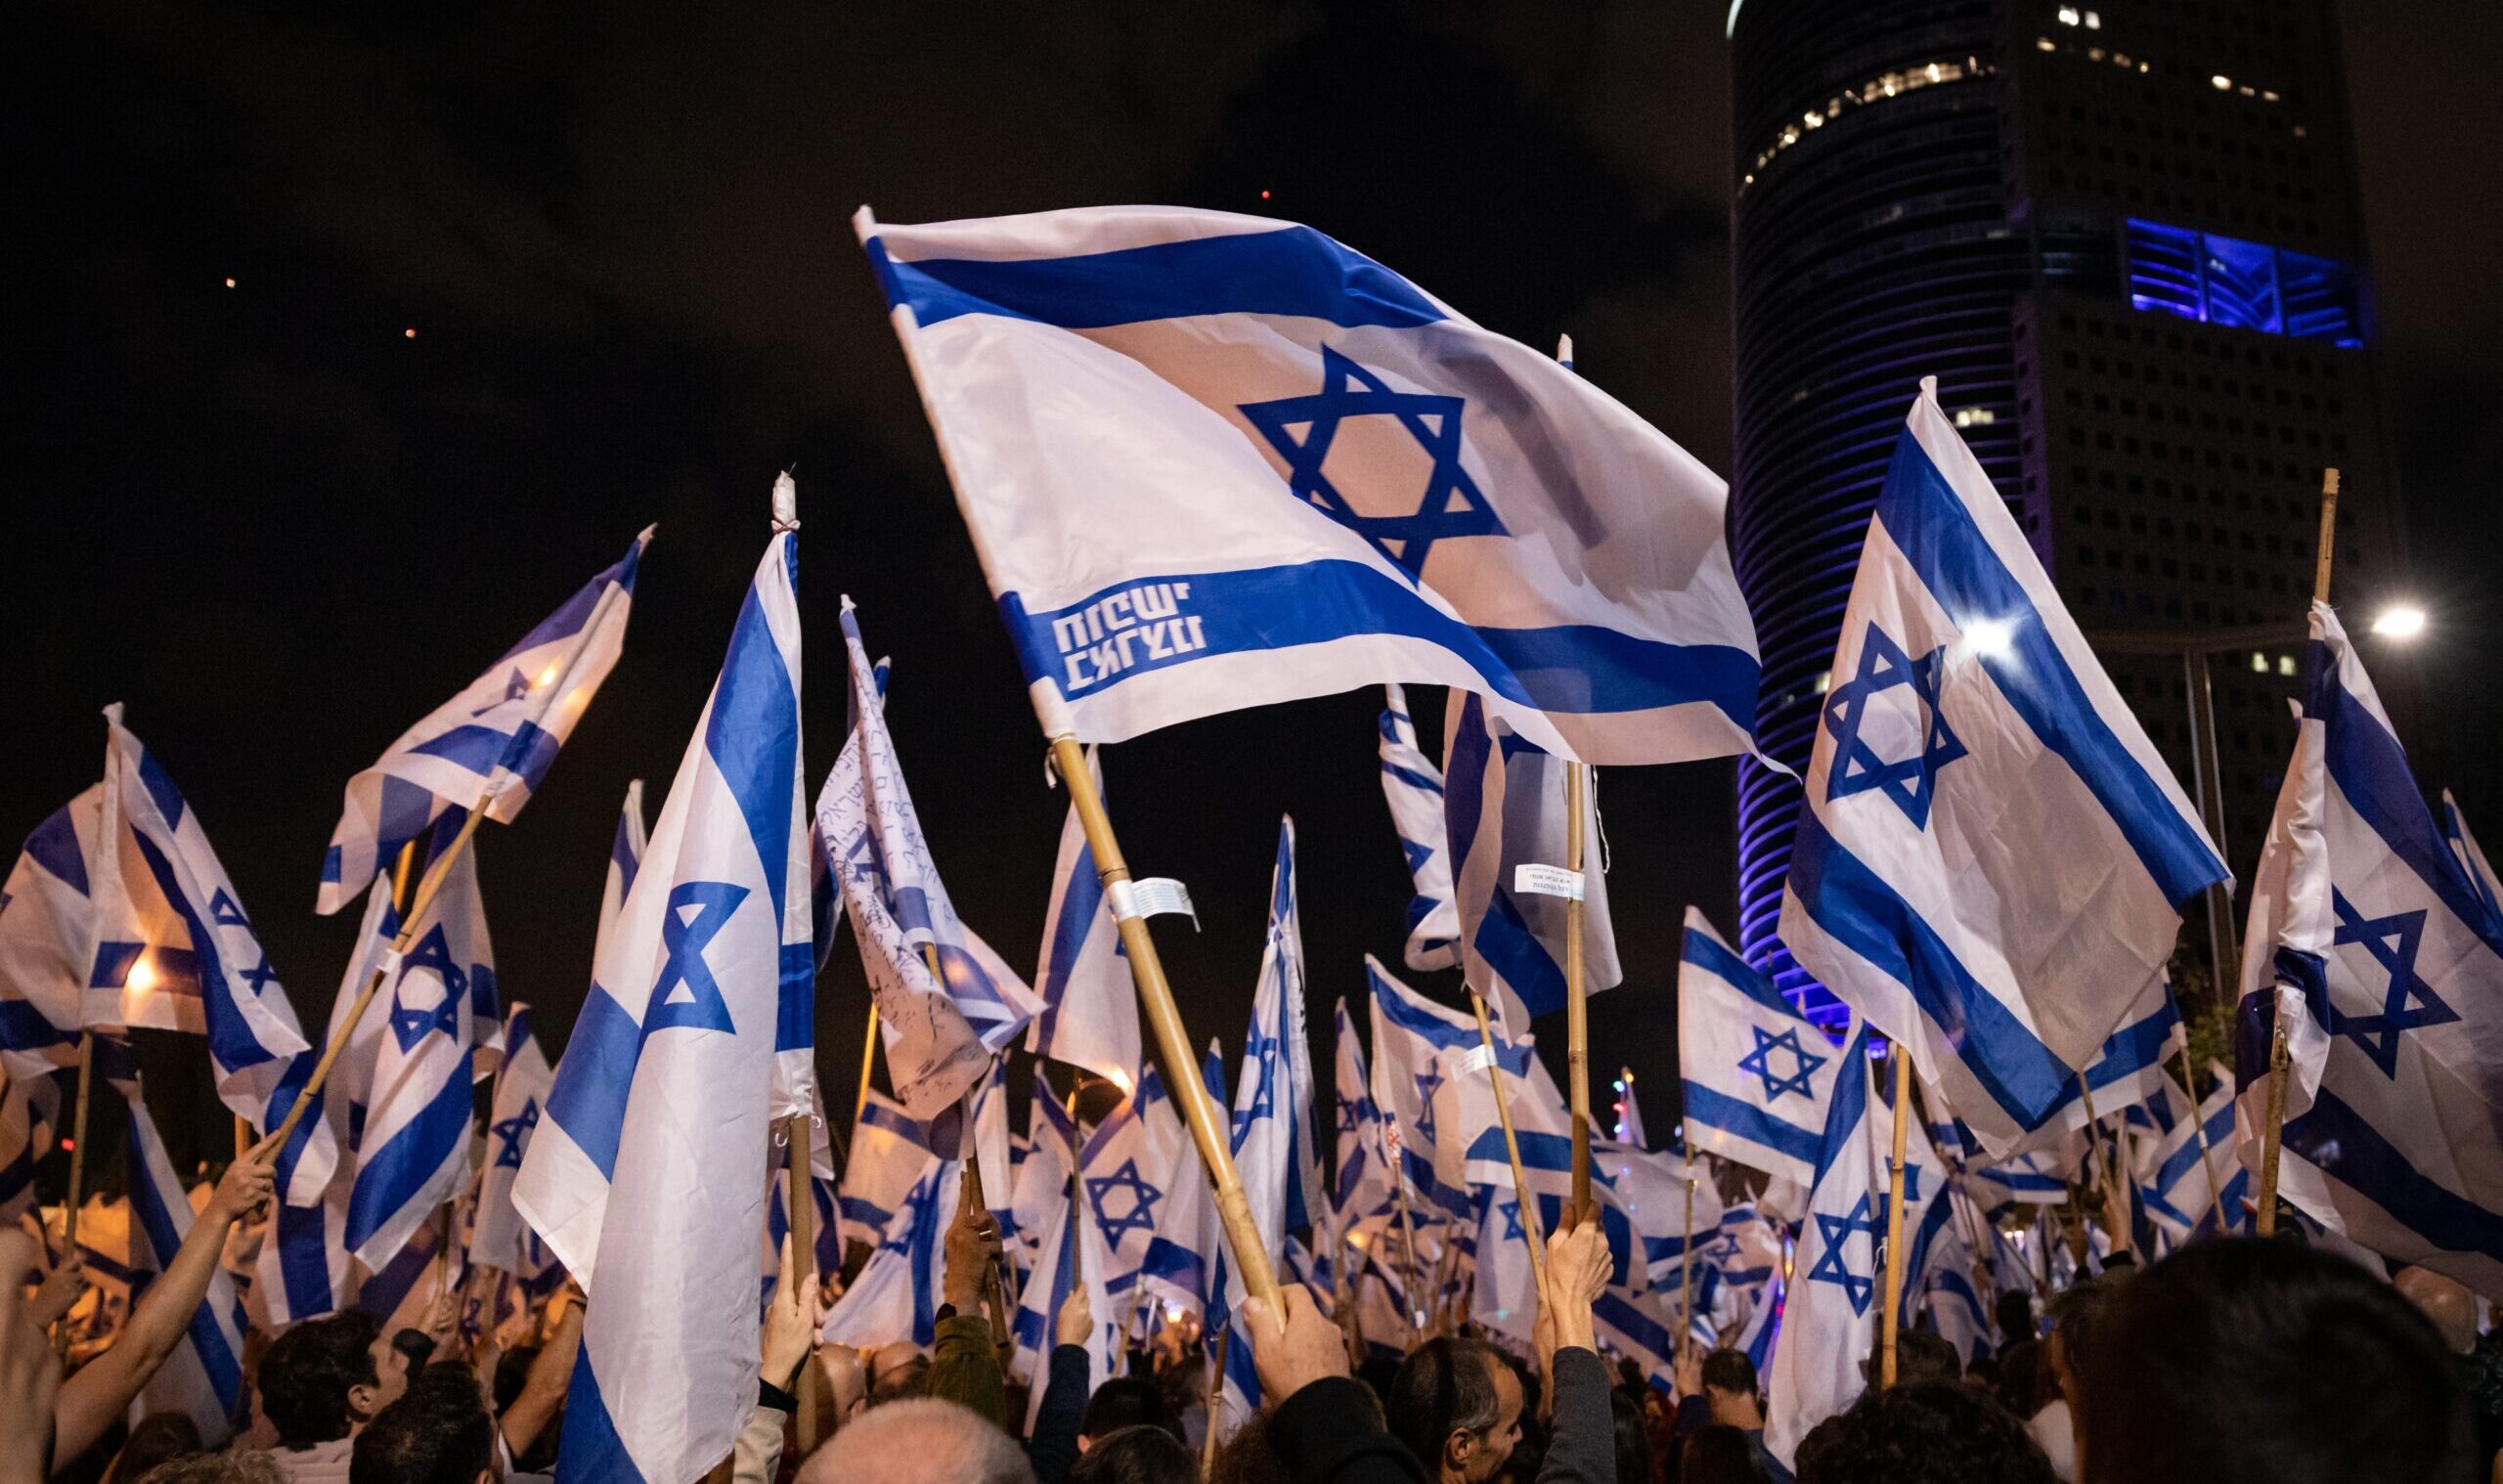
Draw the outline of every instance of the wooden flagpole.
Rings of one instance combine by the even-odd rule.
[[[1069,1186],[1069,1206],[1067,1253],[1070,1282],[1073,1292],[1080,1280],[1079,1250],[1081,1236],[1083,1176],[1082,1171],[1082,1142],[1077,1133],[1077,1108],[1080,1085],[1074,1085],[1065,1100],[1065,1112],[1070,1121],[1073,1141],[1071,1176]],[[1058,1316],[1054,1314],[1046,1316],[1047,1321],[1056,1324]]]
[[[1262,1299],[1283,1326],[1284,1313],[1271,1254],[1263,1246],[1230,1152],[1226,1123],[1208,1093],[1145,917],[1131,903],[1130,875],[1078,742],[1071,735],[1052,738],[1052,760],[1076,810],[1122,942],[1141,1004],[1202,1161],[1210,1176],[1220,1222],[1237,1270],[1242,1274],[1248,1296]]]
[[[2230,1224],[2221,1204],[2221,1191],[2198,1095],[2185,1035],[2178,1049],[2183,1071],[2183,1086],[2190,1103],[2190,1113],[2211,1197],[2211,1206],[2217,1217],[2218,1235],[2226,1234]]]
[[[865,1112],[865,1107],[870,1091],[880,1038],[880,1020],[878,1008],[873,998],[869,1006],[867,1031],[862,1050],[854,1113],[855,1138],[858,1137],[858,1124]]]
[[[1880,1360],[1878,1384],[1881,1389],[1892,1387],[1896,1382],[1899,1310],[1905,1278],[1902,1253],[1905,1172],[1910,1111],[1910,1063],[1900,1042],[1890,1049],[1894,1089],[1894,1099],[1885,1258],[1884,1305],[1881,1312]]]
[[[1413,1337],[1420,1333],[1417,1303],[1421,1295],[1421,1269],[1408,1199],[1404,1169],[1395,1166],[1393,1170],[1396,1208],[1400,1224],[1406,1286],[1401,1304],[1402,1313]]]
[[[1230,1341],[1231,1324],[1219,1330],[1206,1402],[1206,1430],[1204,1439],[1201,1476],[1204,1481],[1212,1477],[1219,1437],[1217,1422]]]
[[[2281,1139],[2289,1063],[2285,1016],[2272,1009],[2272,1034],[2257,1205],[2254,1224],[2255,1235],[2269,1239],[2275,1232]],[[2332,466],[2323,472],[2321,509],[2317,542],[2313,601],[2328,602],[2335,543],[2335,521],[2340,483],[2340,470]]]
[[[2088,1156],[2096,1182],[2107,1207],[2117,1195],[2121,1200],[2125,1218],[2130,1208],[2130,1200],[2117,1138],[2108,1152],[2104,1144],[2102,1128],[2085,1073],[2079,1074],[2082,1101],[2087,1117]],[[2121,1231],[2111,1234],[2117,1247],[2128,1252],[2134,1261],[2140,1258],[2131,1224],[2125,1219]]]
[[[1681,1295],[1681,1328],[1679,1347],[1682,1354],[1691,1351],[1693,1331],[1691,1307],[1691,1246],[1693,1232],[1693,1209],[1696,1179],[1694,1161],[1698,1157],[1688,1144],[1684,1157],[1687,1163],[1683,1238],[1680,1258]]]
[[[786,1165],[786,1208],[796,1280],[804,1296],[813,1290],[820,1280],[815,1265],[812,1116],[806,1113],[790,1114],[783,1122],[788,1142]],[[805,1366],[798,1383],[796,1424],[798,1449],[803,1456],[816,1445],[818,1425],[815,1386]],[[812,1345],[809,1367],[814,1364]]]
[[[94,1036],[93,1028],[82,1026],[78,1046],[70,1158],[64,1217],[63,1263],[76,1261],[79,1212],[83,1195],[84,1163],[89,1140],[87,1132]],[[53,1337],[57,1356],[66,1356],[69,1342],[69,1329],[65,1317]]]
[[[1471,1000],[1487,1064],[1487,1071],[1506,1146],[1523,1238],[1528,1250],[1535,1283],[1539,1292],[1544,1292],[1544,1241],[1537,1210],[1527,1183],[1509,1103],[1509,1096],[1495,1049],[1485,1002],[1472,989]]]
[[[964,1197],[982,1210],[988,1211],[980,1166],[977,1122],[980,1082],[966,1092],[961,1108],[960,1178]],[[1010,1304],[1006,1301],[1002,1259],[996,1254],[986,1260],[985,1292],[995,1343],[1006,1344],[1014,1342],[1009,1324]],[[924,943],[922,950],[924,963],[934,982],[944,987],[945,982],[935,943]],[[1072,1163],[1075,1170],[1078,1156],[1073,1130]]]
[[[1565,964],[1570,1124],[1571,1206],[1566,1225],[1573,1228],[1592,1215],[1590,1154],[1589,1056],[1584,957],[1585,893],[1578,889],[1566,901]],[[1585,766],[1576,761],[1566,764],[1567,854],[1566,867],[1578,879],[1583,872],[1585,851]]]

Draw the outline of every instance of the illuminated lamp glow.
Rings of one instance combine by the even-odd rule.
[[[2397,639],[2411,638],[2421,633],[2427,626],[2428,616],[2422,608],[2402,603],[2386,608],[2373,620],[2371,633],[2379,636]]]

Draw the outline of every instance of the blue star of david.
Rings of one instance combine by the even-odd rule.
[[[1939,711],[1939,691],[1946,651],[1943,644],[1916,660],[1872,622],[1867,626],[1854,677],[1833,688],[1823,713],[1823,723],[1836,742],[1828,776],[1827,802],[1874,789],[1883,791],[1920,830],[1926,828],[1938,771],[1968,754]],[[1917,700],[1923,720],[1923,740],[1916,756],[1891,762],[1880,758],[1859,736],[1872,698],[1896,686],[1910,686]]]
[[[248,922],[240,906],[224,889],[214,890],[210,905],[210,919],[217,926],[249,928]]]
[[[1361,1129],[1361,1104],[1342,1095],[1335,1098],[1337,1116],[1337,1131],[1341,1134],[1355,1134]]]
[[[1873,1294],[1874,1258],[1877,1236],[1869,1197],[1864,1193],[1851,1213],[1841,1217],[1813,1212],[1819,1230],[1822,1249],[1808,1276],[1813,1281],[1831,1283],[1843,1289],[1857,1316],[1866,1314]],[[1856,1232],[1868,1234],[1872,1258],[1867,1272],[1853,1272],[1843,1254],[1845,1245]]]
[[[1140,1176],[1134,1159],[1124,1159],[1120,1168],[1108,1177],[1085,1177],[1084,1184],[1100,1229],[1107,1244],[1118,1248],[1126,1231],[1136,1229],[1152,1233],[1155,1226],[1154,1207],[1164,1193],[1148,1183]],[[1117,1216],[1107,1209],[1106,1199],[1110,1193],[1123,1189],[1129,1190],[1130,1196],[1127,1209]]]
[[[396,985],[389,1024],[394,1038],[404,1056],[431,1031],[440,1030],[449,1036],[459,1036],[458,1019],[467,990],[467,978],[451,954],[444,928],[439,923],[421,938],[416,949],[405,960]],[[441,1001],[429,1007],[413,1007],[402,998],[412,970],[431,970],[441,983]]]
[[[240,975],[247,984],[250,992],[257,996],[276,979],[275,973],[265,953],[257,965],[239,970]]]
[[[1234,1114],[1232,1127],[1237,1138],[1253,1121],[1274,1115],[1276,1103],[1276,1083],[1281,1045],[1279,1038],[1254,1031],[1248,1036],[1245,1054],[1246,1061],[1257,1069],[1257,1078],[1251,1107]]]
[[[1434,1095],[1445,1080],[1438,1068],[1428,1074],[1413,1076],[1419,1092],[1420,1108],[1417,1126],[1420,1141],[1429,1147],[1436,1142],[1436,1127]]]
[[[702,952],[723,929],[750,892],[745,887],[726,882],[689,881],[679,884],[671,890],[662,921],[662,938],[666,959],[648,997],[643,1031],[646,1036],[669,1026],[735,1032],[723,993]]]
[[[2399,1036],[2405,1031],[2457,1022],[2461,1017],[2415,972],[2428,911],[2423,908],[2366,920],[2342,894],[2333,889],[2333,907],[2337,920],[2333,945],[2359,943],[2389,976],[2380,1014],[2361,1016],[2337,1014],[2335,1030],[2353,1039],[2384,1076],[2394,1079]]]
[[[1794,1093],[1814,1102],[1812,1073],[1830,1059],[1817,1055],[1804,1048],[1795,1026],[1787,1027],[1778,1036],[1768,1034],[1761,1026],[1749,1026],[1756,1046],[1736,1063],[1738,1071],[1763,1079],[1765,1098],[1770,1103],[1784,1095]],[[1787,1051],[1793,1059],[1794,1070],[1787,1076],[1778,1075],[1770,1065],[1769,1054],[1777,1050]]]
[[[1287,462],[1287,484],[1295,496],[1359,535],[1411,576],[1418,575],[1434,542],[1450,538],[1509,534],[1461,463],[1461,423],[1466,400],[1457,396],[1393,392],[1383,380],[1335,349],[1323,346],[1323,388],[1318,394],[1242,405],[1240,410]],[[1413,515],[1364,515],[1323,470],[1336,435],[1348,417],[1391,415],[1432,459]],[[1363,492],[1385,504],[1408,499],[1397,492]]]
[[[503,1143],[495,1161],[496,1166],[517,1168],[521,1164],[525,1142],[530,1132],[540,1122],[540,1110],[535,1098],[526,1100],[522,1109],[513,1117],[492,1123],[491,1133]]]
[[[1431,846],[1408,840],[1402,835],[1400,843],[1410,875],[1413,879],[1427,862],[1431,860],[1435,852]]]
[[[509,675],[501,697],[490,701],[485,706],[472,710],[472,718],[480,717],[527,694],[530,688],[530,681],[517,667]]]
[[[1526,1233],[1519,1219],[1520,1206],[1517,1200],[1499,1202],[1497,1207],[1504,1218],[1507,1228],[1502,1235],[1504,1240],[1526,1239]]]

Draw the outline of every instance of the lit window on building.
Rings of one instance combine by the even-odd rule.
[[[2159,311],[2205,323],[2352,347],[2361,346],[2359,303],[2354,271],[2347,264],[2240,240],[2134,219],[2127,224],[2130,301],[2135,309]]]

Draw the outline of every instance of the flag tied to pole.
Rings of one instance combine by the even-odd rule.
[[[1386,803],[1416,890],[1407,913],[1409,935],[1402,958],[1410,970],[1425,972],[1454,967],[1460,963],[1460,920],[1454,894],[1453,867],[1444,822],[1445,795],[1443,773],[1422,751],[1402,685],[1385,684],[1385,708],[1379,717],[1380,763]]]
[[[615,922],[513,1191],[514,1203],[591,1294],[580,1356],[569,1390],[559,1478],[686,1484],[727,1452],[757,1394],[759,1309],[754,1272],[745,1258],[762,1227],[775,1057],[791,992],[813,975],[808,828],[802,789],[801,657],[793,491],[787,473],[775,486],[775,528],[738,615],[722,669]]]
[[[2470,872],[2450,851],[2417,788],[2385,710],[2334,612],[2315,603],[2298,741],[2253,884],[2237,1035],[2245,1158],[2257,1164],[2273,1016],[2284,1018],[2289,1057],[2279,1188],[2286,1199],[2326,1227],[2395,1260],[2432,1267],[2490,1297],[2503,1297],[2503,1107],[2485,1028],[2503,1017],[2503,923],[2484,909]]]
[[[469,1261],[525,1279],[537,1277],[548,1261],[512,1202],[512,1190],[535,1131],[545,1115],[555,1076],[533,1033],[530,1007],[518,1002],[510,1007],[504,1026],[504,1060],[496,1078],[489,1116],[486,1163],[480,1182],[468,1250]]]
[[[1034,991],[1041,1005],[1029,1030],[1028,1049],[1113,1079],[1133,1078],[1141,1063],[1141,1035],[1133,982],[1077,810],[1073,806],[1066,819],[1056,861]],[[1086,759],[1102,792],[1095,753],[1090,747]]]
[[[333,914],[390,865],[406,843],[423,836],[445,809],[479,807],[500,823],[510,823],[537,788],[622,650],[639,556],[655,529],[646,527],[617,563],[595,576],[460,693],[400,735],[370,767],[351,777],[321,873],[317,911]]]
[[[1480,691],[1514,731],[1554,753],[1612,764],[1679,762],[1749,750],[1759,669],[1754,634],[1724,540],[1725,484],[1662,434],[1547,355],[1479,327],[1395,273],[1303,226],[1174,207],[1111,207],[908,227],[855,220],[909,360],[1046,735],[1111,743],[1201,716],[1397,680]]]
[[[1781,910],[1779,934],[1801,965],[1914,1056],[1917,1068],[1993,1155],[2006,1155],[2062,1110],[2073,1083],[2159,974],[2175,941],[2179,904],[2228,875],[2189,803],[2087,646],[2005,503],[1938,406],[1933,380],[1925,380],[1898,445],[1869,527],[1822,709]]]

